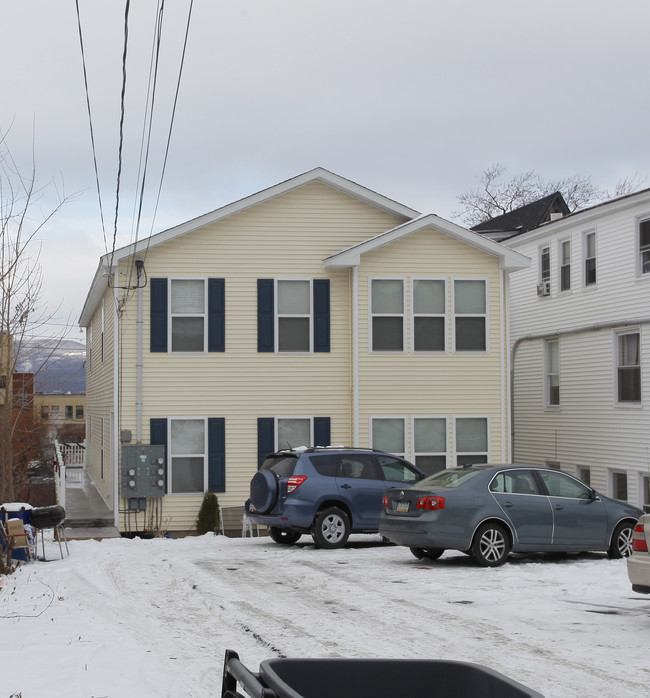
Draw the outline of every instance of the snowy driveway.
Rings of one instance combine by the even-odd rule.
[[[380,545],[378,537],[353,536],[353,546],[336,552],[316,549],[306,535],[294,548],[280,547],[266,538],[240,539],[206,536],[201,538],[72,542],[70,558],[27,565],[0,585],[0,694],[22,693],[23,698],[53,697],[196,697],[219,696],[224,649],[235,649],[249,668],[256,670],[261,660],[273,657],[384,657],[461,659],[486,665],[551,698],[585,697],[636,698],[647,695],[650,682],[648,639],[650,631],[650,599],[631,592],[624,561],[591,555],[555,560],[522,558],[496,569],[477,568],[463,555],[448,553],[435,563],[415,560],[406,549]]]

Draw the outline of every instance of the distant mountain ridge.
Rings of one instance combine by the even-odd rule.
[[[35,373],[35,391],[46,393],[85,393],[86,387],[86,347],[84,343],[66,339],[61,340],[53,339],[33,339],[24,342],[20,350],[20,354],[16,368],[17,372],[28,372]]]

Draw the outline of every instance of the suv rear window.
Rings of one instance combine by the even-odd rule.
[[[281,457],[271,457],[266,459],[263,464],[261,470],[270,470],[275,473],[278,477],[292,477],[297,461],[297,457],[291,457],[283,456]]]
[[[334,454],[320,454],[318,455],[313,455],[309,456],[309,459],[315,469],[321,476],[330,477],[336,477],[336,471],[338,456]]]

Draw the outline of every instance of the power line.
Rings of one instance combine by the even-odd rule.
[[[86,66],[85,53],[79,6],[78,0],[75,0],[78,25],[78,29],[82,62],[86,99],[89,123],[92,150],[96,184],[100,214],[104,243],[105,251],[108,252],[105,226],[97,161],[93,124],[90,101]]]

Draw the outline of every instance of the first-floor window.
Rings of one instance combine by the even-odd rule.
[[[545,343],[546,355],[545,359],[546,369],[546,406],[559,406],[560,402],[560,380],[559,357],[559,345],[558,340],[550,340]]]
[[[627,501],[628,497],[628,489],[627,474],[623,472],[612,472],[612,494],[615,499],[623,501]]]
[[[591,486],[591,472],[589,467],[578,467],[578,476],[582,482],[588,486]]]
[[[640,356],[640,334],[635,332],[617,334],[617,399],[619,403],[641,403],[641,379]]]
[[[487,346],[486,333],[487,312],[486,295],[486,282],[482,280],[454,280],[454,335],[455,341],[454,348],[456,352],[469,351],[486,351]]]
[[[300,446],[310,446],[313,444],[312,429],[312,419],[301,417],[285,417],[276,419],[276,448],[279,450],[296,448]]]
[[[405,419],[400,417],[382,417],[372,419],[371,435],[372,439],[372,448],[397,455],[405,455],[406,447],[406,438]]]
[[[488,422],[487,418],[481,417],[458,417],[455,421],[455,429],[456,465],[461,465],[488,462]]]
[[[646,506],[650,504],[650,476],[643,476],[642,481],[642,505]]]
[[[413,451],[415,465],[428,475],[443,470],[447,467],[447,418],[425,417],[415,417],[413,421]]]
[[[190,494],[203,493],[206,489],[206,420],[202,418],[171,418],[169,421],[170,431],[169,446],[170,456],[168,464],[169,468],[169,489],[171,493],[179,493]]]

